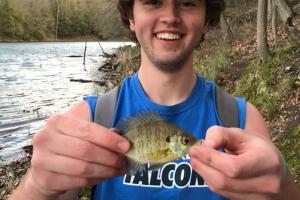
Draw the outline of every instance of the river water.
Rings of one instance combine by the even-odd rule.
[[[83,64],[83,57],[85,46],[85,42],[44,42],[42,43],[0,43],[0,164],[5,164],[10,162],[23,156],[22,147],[30,144],[33,134],[43,126],[47,117],[52,114],[65,112],[72,105],[86,95],[98,95],[104,92],[105,89],[93,83],[88,83],[70,82],[70,79],[77,79],[100,80],[104,74],[97,70],[104,60],[101,56],[102,52],[99,43],[95,42],[87,42],[86,60],[85,67]],[[113,53],[119,47],[126,45],[134,45],[131,43],[105,42],[100,43],[106,53]]]

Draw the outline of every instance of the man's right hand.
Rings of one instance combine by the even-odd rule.
[[[69,190],[80,188],[86,186],[94,185],[106,179],[124,174],[124,158],[123,154],[127,152],[129,148],[129,142],[118,134],[109,129],[103,127],[91,122],[68,115],[54,115],[48,119],[44,128],[33,137],[33,153],[31,163],[31,167],[21,185],[26,193],[39,194],[37,196],[49,197],[53,197],[63,193]]]

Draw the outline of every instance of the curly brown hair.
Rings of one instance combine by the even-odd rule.
[[[211,26],[216,26],[219,22],[221,12],[225,9],[225,4],[224,0],[205,0],[206,8],[206,22]],[[123,24],[128,28],[129,28],[130,24],[129,19],[132,17],[133,7],[134,0],[118,0],[118,9],[120,13]]]

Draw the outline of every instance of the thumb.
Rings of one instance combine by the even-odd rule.
[[[203,144],[206,146],[210,147],[215,149],[224,148],[230,151],[234,151],[239,150],[242,146],[240,145],[244,143],[250,138],[248,138],[246,133],[241,129],[237,128],[226,128],[219,126],[211,126],[207,131],[205,140]]]

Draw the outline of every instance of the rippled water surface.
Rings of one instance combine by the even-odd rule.
[[[97,70],[104,59],[100,56],[102,52],[97,42],[87,42],[86,63],[83,67],[83,57],[76,56],[83,56],[85,46],[85,42],[52,42],[50,43],[0,43],[0,164],[8,162],[22,156],[22,147],[30,143],[33,134],[44,125],[45,118],[54,113],[60,113],[64,112],[72,105],[86,95],[102,94],[103,88],[93,83],[88,83],[70,82],[71,78],[78,79],[101,80],[103,74]],[[118,43],[100,42],[105,52],[109,53],[114,51],[119,47],[129,43]]]

